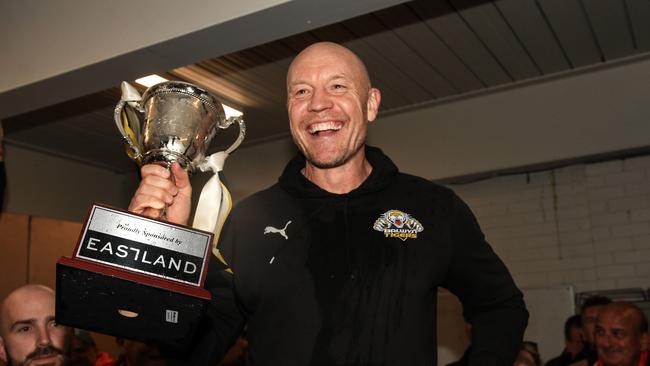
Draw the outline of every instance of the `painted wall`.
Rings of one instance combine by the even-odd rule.
[[[60,157],[52,156],[7,144],[5,148],[5,165],[7,177],[7,185],[5,194],[4,211],[80,222],[85,218],[88,209],[93,202],[99,202],[118,207],[127,208],[130,198],[137,186],[138,180],[134,169],[134,174],[130,176],[115,173],[83,163],[73,161]]]
[[[576,293],[603,290],[638,288],[647,290],[650,285],[650,154],[631,158],[610,160],[591,164],[578,164],[532,173],[504,176],[452,187],[472,208],[490,244],[502,259],[525,294],[531,294],[530,289],[557,288],[570,285]],[[528,328],[526,338],[538,342],[545,361],[560,354],[562,347],[563,322],[566,318],[545,322],[538,312],[531,312],[531,325],[537,324],[536,329]],[[529,298],[533,310],[544,306],[544,297]],[[548,335],[542,339],[540,334]]]
[[[650,58],[620,63],[611,67],[594,69],[574,75],[549,79],[445,103],[380,118],[370,129],[369,142],[383,148],[403,170],[435,180],[539,164],[650,146]]]

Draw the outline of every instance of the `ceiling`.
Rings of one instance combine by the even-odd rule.
[[[332,41],[342,43],[354,51],[366,62],[373,84],[382,91],[381,113],[398,113],[403,110],[434,104],[464,95],[530,80],[562,75],[650,51],[650,0],[452,0],[442,1],[416,0],[227,55],[170,70],[163,77],[191,82],[210,90],[225,103],[244,110],[247,127],[247,145],[287,136],[284,81],[286,70],[292,57],[307,45],[317,41]],[[110,89],[2,120],[7,143],[83,162],[118,172],[131,171],[133,166],[126,156],[113,120],[113,109],[120,97],[119,88]],[[232,130],[217,137],[217,145],[228,144],[237,132]]]

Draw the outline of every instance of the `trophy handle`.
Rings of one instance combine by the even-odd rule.
[[[117,127],[127,144],[130,150],[129,155],[132,159],[139,163],[141,162],[142,154],[138,141],[138,137],[140,133],[140,124],[138,119],[133,110],[125,109],[127,104],[135,110],[142,113],[143,111],[139,104],[142,98],[135,88],[126,82],[121,83],[122,96],[115,108],[114,113],[114,119]]]
[[[219,126],[220,128],[225,129],[229,127],[234,123],[237,123],[239,127],[239,134],[237,138],[230,147],[225,150],[225,153],[228,154],[232,153],[242,142],[244,140],[246,132],[246,127],[242,116],[237,116],[235,117],[231,117],[227,118],[223,126]]]

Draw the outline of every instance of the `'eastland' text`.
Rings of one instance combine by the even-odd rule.
[[[148,252],[147,250],[143,250],[122,244],[114,245],[110,241],[102,244],[100,239],[90,237],[86,245],[86,249],[119,257],[124,259],[129,258],[137,262],[139,262],[153,266],[158,266],[169,269],[174,269],[179,272],[182,271],[187,274],[192,274],[196,272],[197,268],[194,263],[180,259],[177,259],[170,256],[167,258],[162,254],[158,255],[156,259],[151,258],[147,258]]]

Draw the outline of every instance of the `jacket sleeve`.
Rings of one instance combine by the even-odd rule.
[[[453,194],[451,206],[452,257],[444,287],[456,295],[462,303],[464,317],[472,326],[472,351],[469,357],[469,365],[491,366],[495,365],[512,365],[522,341],[523,334],[527,324],[528,316],[521,291],[516,286],[508,270],[486,241],[474,216],[467,205]]]
[[[208,365],[212,366],[218,363],[243,331],[245,320],[238,304],[233,284],[234,283],[233,274],[229,264],[232,257],[232,249],[234,245],[234,236],[232,220],[229,219],[223,230],[217,247],[221,256],[221,260],[213,254],[211,255],[205,287],[210,293],[212,297],[208,304],[202,328],[196,338],[196,342],[189,356],[189,364],[198,366]]]

